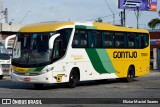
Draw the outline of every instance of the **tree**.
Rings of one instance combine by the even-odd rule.
[[[160,19],[159,18],[155,18],[151,20],[148,24],[149,27],[153,29],[159,26],[160,24]],[[160,17],[160,10],[158,13]]]
[[[99,22],[102,23],[103,21],[103,19],[101,18],[97,18],[99,19],[95,20],[95,22]]]

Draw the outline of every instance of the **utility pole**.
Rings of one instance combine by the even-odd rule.
[[[126,25],[126,12],[124,8],[123,13],[124,17],[123,15],[123,22],[125,28]]]
[[[5,8],[4,13],[4,17],[5,23],[8,23],[8,10],[9,9]]]
[[[7,8],[3,9],[3,2],[4,1],[0,0],[0,11],[1,19],[1,23],[8,23],[8,9]]]
[[[137,19],[137,30],[139,27],[139,18],[140,14],[139,13],[139,8],[137,11],[137,17],[136,15]]]
[[[123,21],[124,23],[123,19],[124,21],[123,16],[123,11],[120,12],[121,22],[121,26],[124,26],[124,24]]]
[[[126,20],[125,15],[125,8],[124,10],[120,12],[121,20],[121,26],[125,26],[126,21],[124,20]]]
[[[137,29],[139,29],[139,19],[140,15],[139,10],[139,6],[137,6],[137,9],[135,13],[137,21]],[[134,11],[135,11],[135,10],[134,9]]]

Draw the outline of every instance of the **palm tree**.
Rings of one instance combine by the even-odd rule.
[[[153,29],[159,26],[160,24],[160,18],[155,18],[151,20],[148,24],[149,27]],[[160,17],[160,10],[158,13]]]

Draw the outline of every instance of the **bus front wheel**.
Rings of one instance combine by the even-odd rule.
[[[71,88],[75,88],[79,81],[79,77],[77,72],[73,69],[70,74],[69,79],[68,86]]]

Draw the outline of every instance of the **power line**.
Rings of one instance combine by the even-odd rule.
[[[115,22],[120,22],[122,20],[115,20]],[[108,23],[112,23],[112,21],[110,22],[106,22]]]
[[[115,23],[115,15],[111,8],[110,7],[107,1],[105,0],[105,2],[107,5],[113,16],[113,26]]]
[[[27,11],[23,18],[22,19],[19,24],[23,24],[22,23],[27,15],[32,11]]]
[[[107,5],[112,14],[114,14],[113,10],[111,9],[107,1],[105,0],[105,2]]]
[[[90,21],[95,20],[99,18],[103,18],[101,19],[108,17],[113,16],[113,13],[112,15],[102,16],[95,18],[93,18],[85,21]],[[118,14],[120,13],[115,13],[115,15]]]

